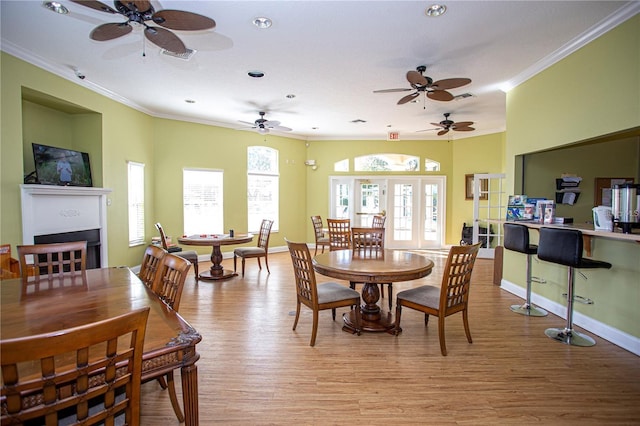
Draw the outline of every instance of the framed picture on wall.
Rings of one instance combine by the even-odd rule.
[[[465,199],[469,200],[473,200],[474,196],[474,174],[465,174]],[[481,179],[480,188],[481,186],[481,193],[479,196],[479,200],[488,200],[488,193],[487,195],[488,188],[488,179]]]

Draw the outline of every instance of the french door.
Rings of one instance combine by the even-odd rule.
[[[442,176],[426,176],[420,177],[394,176],[383,179],[377,178],[353,176],[355,177],[331,177],[331,201],[330,211],[335,218],[350,218],[354,226],[370,227],[372,218],[375,214],[386,215],[385,246],[389,248],[440,248],[444,246],[445,213],[444,215],[446,178]]]

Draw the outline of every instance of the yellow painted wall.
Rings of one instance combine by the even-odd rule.
[[[24,122],[24,126],[32,126],[25,136],[23,129],[23,88],[57,98],[102,115],[101,134],[92,136],[81,146],[90,152],[95,182],[113,190],[109,197],[112,202],[107,211],[109,250],[109,265],[136,265],[142,257],[143,247],[128,248],[126,160],[134,158],[147,164],[147,193],[152,195],[154,186],[151,172],[153,168],[152,118],[148,116],[69,81],[31,65],[3,52],[0,58],[1,84],[0,139],[0,241],[13,245],[22,244],[22,233],[19,185],[23,182],[24,168],[24,145],[29,146],[31,137],[38,138],[40,143],[47,144],[46,136],[51,130],[51,138],[58,140],[62,137],[60,129],[48,127],[48,121],[32,123]],[[68,117],[72,132],[61,132],[76,139],[74,133],[83,132],[88,127],[94,127],[93,118],[81,119]],[[147,216],[147,231],[151,236],[153,225],[152,218],[153,204],[149,196]],[[34,115],[42,117],[53,115],[49,112]]]
[[[308,142],[307,158],[316,160],[318,166],[317,171],[307,167],[308,182],[307,187],[308,196],[307,207],[307,241],[314,241],[313,231],[309,217],[313,215],[320,215],[324,218],[329,217],[329,176],[371,175],[375,173],[354,172],[354,157],[378,153],[393,153],[419,156],[422,170],[426,158],[439,162],[442,170],[435,172],[416,172],[416,176],[423,175],[446,176],[447,182],[446,196],[447,200],[447,224],[445,244],[458,244],[463,223],[469,222],[473,215],[472,202],[464,199],[464,174],[481,172],[494,172],[498,173],[502,171],[502,149],[504,142],[504,133],[489,135],[451,141],[445,140],[417,140],[397,141],[375,140],[364,141],[354,140],[334,140],[314,141]],[[348,158],[350,165],[349,172],[334,172],[334,163]],[[381,176],[407,173],[381,173]]]
[[[302,141],[288,138],[229,129],[165,119],[154,119],[155,190],[156,220],[161,222],[167,233],[180,236],[183,228],[182,199],[182,168],[196,168],[224,170],[224,230],[233,229],[237,232],[247,232],[247,146],[267,146],[278,150],[280,169],[280,204],[279,231],[271,233],[270,247],[284,246],[284,237],[296,241],[305,241],[306,169],[304,165],[306,147]],[[200,253],[209,253],[209,249],[193,247]],[[232,251],[235,246],[223,247],[223,251]]]
[[[515,159],[516,155],[544,150],[594,138],[625,130],[640,128],[640,15],[638,15],[561,61],[510,91],[507,96],[507,138],[505,150],[506,169],[509,183],[513,184]],[[640,311],[629,307],[631,301],[640,301],[640,245],[629,242],[619,242],[596,238],[594,242],[593,258],[612,262],[612,270],[589,271],[587,282],[578,274],[577,293],[595,299],[595,305],[575,304],[575,311],[636,337],[640,337]],[[566,268],[542,262],[534,263],[534,275],[547,279],[548,285],[534,285],[535,292],[563,306],[566,302],[560,293],[566,292]],[[505,250],[503,278],[513,283],[524,286],[525,256]],[[531,231],[532,240],[537,242],[537,232]],[[638,156],[638,152],[620,155]]]

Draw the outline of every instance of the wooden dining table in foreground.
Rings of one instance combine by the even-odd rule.
[[[211,259],[212,265],[209,271],[204,271],[199,274],[199,279],[210,280],[221,280],[230,278],[238,275],[233,271],[225,270],[221,264],[223,259],[221,248],[222,245],[228,245],[241,244],[249,242],[253,240],[253,234],[236,234],[232,237],[227,234],[205,234],[201,235],[194,235],[178,238],[178,242],[181,244],[195,246],[212,246],[212,250]]]
[[[196,351],[196,344],[202,340],[200,334],[175,311],[171,309],[146,287],[129,268],[112,268],[90,269],[83,273],[68,273],[48,279],[44,277],[30,277],[26,284],[20,279],[3,280],[0,286],[0,323],[2,339],[30,336],[90,323],[117,316],[139,308],[150,307],[144,343],[142,382],[157,378],[180,367],[182,381],[185,424],[192,426],[199,424],[197,362],[200,356]]]
[[[419,254],[403,251],[386,249],[377,255],[365,252],[349,250],[340,250],[328,252],[315,256],[313,260],[313,267],[316,272],[323,275],[356,283],[363,283],[362,296],[364,303],[361,308],[362,330],[375,332],[390,331],[394,326],[393,316],[391,312],[385,312],[377,303],[380,298],[380,292],[378,284],[383,284],[418,279],[429,275],[434,265],[432,261]],[[346,331],[355,331],[355,312],[351,311],[343,316]]]

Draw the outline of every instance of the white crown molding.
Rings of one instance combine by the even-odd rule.
[[[573,53],[597,38],[631,18],[640,12],[640,1],[630,1],[626,5],[610,15],[551,54],[542,59],[508,81],[505,87],[505,92],[521,84],[530,78]]]

